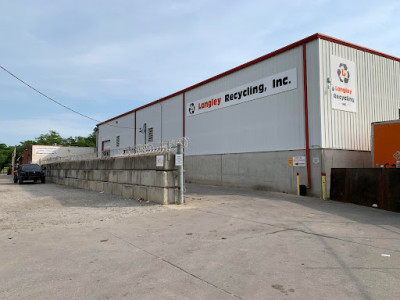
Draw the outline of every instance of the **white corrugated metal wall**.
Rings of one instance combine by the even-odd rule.
[[[121,149],[133,146],[134,142],[134,112],[110,121],[99,126],[98,141],[98,151],[100,155],[102,148],[102,142],[105,141],[110,140],[110,149]],[[116,137],[120,135],[120,145],[118,148],[116,145]]]
[[[178,138],[181,138],[183,134],[183,105],[182,94],[181,94],[171,98],[136,111],[136,120],[137,132],[136,145],[144,144],[144,134],[139,132],[139,128],[142,128],[144,123],[146,123],[147,131],[147,142],[149,142],[149,128],[153,128],[153,142],[156,143],[163,141],[167,141]]]
[[[320,59],[321,103],[321,116],[322,148],[368,151],[371,151],[370,141],[371,131],[371,122],[399,119],[400,97],[400,62],[363,51],[328,41],[319,39]],[[356,67],[357,75],[357,112],[355,113],[332,109],[331,96],[327,80],[331,76],[330,67],[330,58],[331,54],[354,62]]]
[[[299,46],[251,66],[208,83],[186,93],[186,104],[231,89],[267,76],[273,75],[296,67],[297,73],[297,88],[292,90],[205,113],[186,117],[186,134],[190,139],[190,146],[187,152],[188,155],[199,155],[233,153],[305,149],[304,110],[303,75],[303,56],[302,47]],[[313,129],[310,133],[313,144],[320,145],[319,111],[312,110],[309,117],[313,124]],[[317,43],[310,43],[307,47],[311,53],[318,54]],[[319,77],[311,78],[318,75],[318,71],[308,73],[308,80],[317,82]],[[316,61],[318,56],[314,57],[309,56]],[[317,94],[312,88],[311,93]]]

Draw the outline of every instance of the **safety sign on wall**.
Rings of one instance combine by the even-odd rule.
[[[156,167],[163,167],[164,165],[164,155],[157,155],[156,158]]]
[[[175,165],[178,166],[183,166],[183,154],[176,154],[175,159]]]
[[[304,156],[294,156],[293,159],[293,166],[299,167],[304,166],[306,166],[306,157]]]
[[[357,112],[357,100],[356,77],[356,70],[355,63],[351,61],[335,56],[331,55],[330,59],[331,75],[331,96],[332,108],[335,109],[351,112]]]

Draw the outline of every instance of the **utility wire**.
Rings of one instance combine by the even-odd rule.
[[[32,86],[11,72],[2,66],[0,64],[0,68],[19,81],[42,96],[53,102],[58,105],[72,112],[90,120],[94,121],[98,123],[102,123],[102,122],[98,120],[86,115],[79,112],[59,102],[48,96]],[[114,127],[131,129],[135,129],[136,128],[120,126],[105,123],[106,125]]]

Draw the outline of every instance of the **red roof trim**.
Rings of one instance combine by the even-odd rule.
[[[400,62],[400,58],[393,56],[351,43],[319,33],[317,33],[310,36],[277,50],[241,65],[196,84],[172,94],[155,101],[149,103],[105,121],[96,125],[99,126],[129,114],[153,105],[171,98],[191,90],[215,80],[223,77],[267,59],[287,51],[311,41],[319,38],[325,40],[329,41],[346,46],[359,50],[380,56]]]

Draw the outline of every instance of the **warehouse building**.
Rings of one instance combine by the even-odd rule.
[[[185,151],[186,181],[221,185],[242,186],[292,193],[296,193],[296,179],[299,172],[300,184],[306,186],[310,195],[321,196],[321,174],[326,173],[329,194],[330,168],[347,167],[372,167],[371,150],[371,123],[398,119],[400,111],[400,59],[395,57],[320,34],[316,34],[168,96],[98,124],[98,155],[107,154],[108,150],[123,149],[146,143],[166,141],[182,137],[190,138],[189,146]]]
[[[61,146],[53,145],[54,146],[46,145],[29,145],[20,155],[17,160],[19,164],[40,164],[45,161],[55,160],[67,157],[80,156],[80,157],[85,156],[89,157],[96,154],[96,148],[92,147]]]

